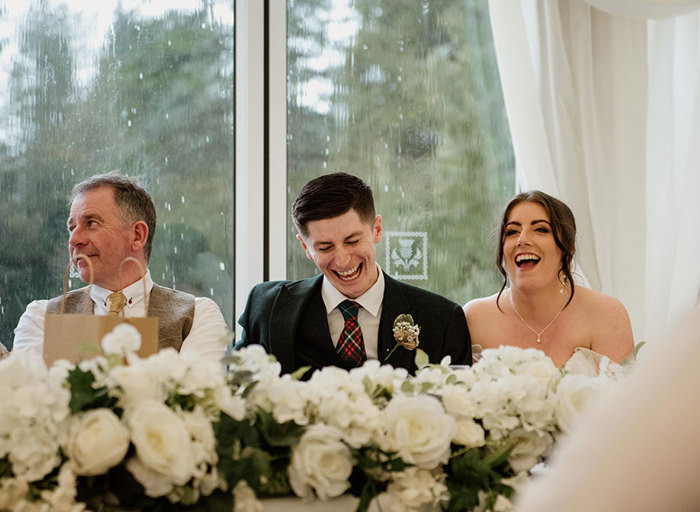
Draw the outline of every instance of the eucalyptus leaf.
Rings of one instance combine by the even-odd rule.
[[[427,353],[420,349],[416,349],[416,353],[414,361],[418,369],[424,368],[430,364],[429,359]]]

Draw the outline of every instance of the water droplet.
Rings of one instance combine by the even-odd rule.
[[[185,202],[185,196],[183,196],[185,195],[181,196],[181,203],[184,204]]]
[[[130,127],[131,127],[132,123],[131,120],[128,120],[127,122],[127,126]]]
[[[225,266],[224,262],[220,262],[220,269],[221,271],[225,271]]]
[[[143,73],[139,73],[139,79],[142,80],[143,80]]]
[[[212,288],[210,288],[210,295],[213,296],[214,296],[214,289]]]
[[[177,246],[174,246],[174,254],[177,254],[178,252]]]

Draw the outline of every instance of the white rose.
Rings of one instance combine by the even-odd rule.
[[[108,409],[94,409],[76,417],[72,426],[67,449],[68,455],[74,464],[77,475],[92,476],[102,474],[121,462],[126,454],[130,443],[129,431],[112,411]]]
[[[191,437],[185,425],[176,413],[160,402],[148,401],[140,404],[129,415],[128,422],[132,432],[132,441],[136,449],[136,457],[143,465],[157,473],[166,477],[176,485],[184,485],[190,480],[195,469],[195,463]]]
[[[456,385],[449,385],[442,388],[442,399],[445,410],[454,417],[474,417],[475,413],[475,406],[474,401],[466,386]]]
[[[587,407],[596,397],[600,388],[600,380],[583,375],[571,374],[567,374],[560,381],[557,390],[556,421],[559,427],[564,433],[570,433],[576,421]]]
[[[554,441],[551,435],[547,432],[532,432],[521,429],[514,430],[505,442],[508,443],[516,443],[508,458],[509,463],[515,472],[527,471],[537,464],[540,460],[547,452],[552,445]]]
[[[455,436],[453,440],[454,443],[470,448],[483,446],[485,442],[485,433],[481,425],[470,419],[457,420],[457,427]]]
[[[245,480],[240,480],[233,489],[234,501],[234,512],[263,512],[263,507],[261,502],[257,498],[254,491],[250,487]]]
[[[349,480],[354,464],[350,450],[347,445],[340,441],[342,434],[338,429],[321,424],[317,424],[308,428],[292,452],[291,463],[289,467],[289,484],[298,497],[311,497],[314,491],[320,499],[325,500],[342,495],[350,486]]]
[[[232,418],[238,421],[242,421],[246,415],[246,401],[240,396],[232,394],[230,387],[220,387],[214,391],[214,399],[217,407],[223,412]]]
[[[450,454],[450,444],[456,433],[456,427],[455,420],[445,412],[440,402],[436,399],[427,395],[409,396],[402,395],[392,399],[383,412],[384,433],[382,447],[385,451],[396,451],[403,460],[427,469],[432,469],[447,461]]]
[[[159,472],[153,470],[145,465],[137,457],[132,457],[127,462],[126,466],[128,470],[140,484],[144,487],[144,491],[147,496],[156,498],[168,495],[172,491],[174,487],[171,479]]]
[[[436,507],[443,501],[449,500],[448,488],[445,484],[446,475],[441,472],[434,474],[430,471],[414,467],[409,467],[405,471],[393,474],[393,479],[389,484],[386,491],[400,506],[395,508],[406,510],[413,510],[418,509],[422,506],[429,506]]]
[[[124,355],[128,353],[136,352],[141,348],[142,340],[139,331],[133,326],[127,323],[121,323],[115,327],[112,331],[104,336],[101,343],[104,352],[108,355],[113,354],[120,355]]]

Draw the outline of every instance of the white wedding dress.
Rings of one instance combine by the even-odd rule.
[[[569,373],[584,375],[594,377],[600,374],[601,362],[614,373],[621,367],[618,364],[611,361],[605,356],[587,348],[583,347],[576,347],[573,354],[562,368]],[[474,364],[480,359],[483,349],[481,345],[472,344],[472,356]]]

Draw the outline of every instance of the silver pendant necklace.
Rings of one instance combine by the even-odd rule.
[[[552,324],[558,317],[561,313],[565,307],[565,303],[562,307],[547,325],[539,332],[538,332],[528,324],[520,314],[515,305],[512,296],[512,292],[509,288],[508,293],[512,307],[518,317],[525,325],[529,329],[537,336],[537,344],[541,343],[541,336]]]

